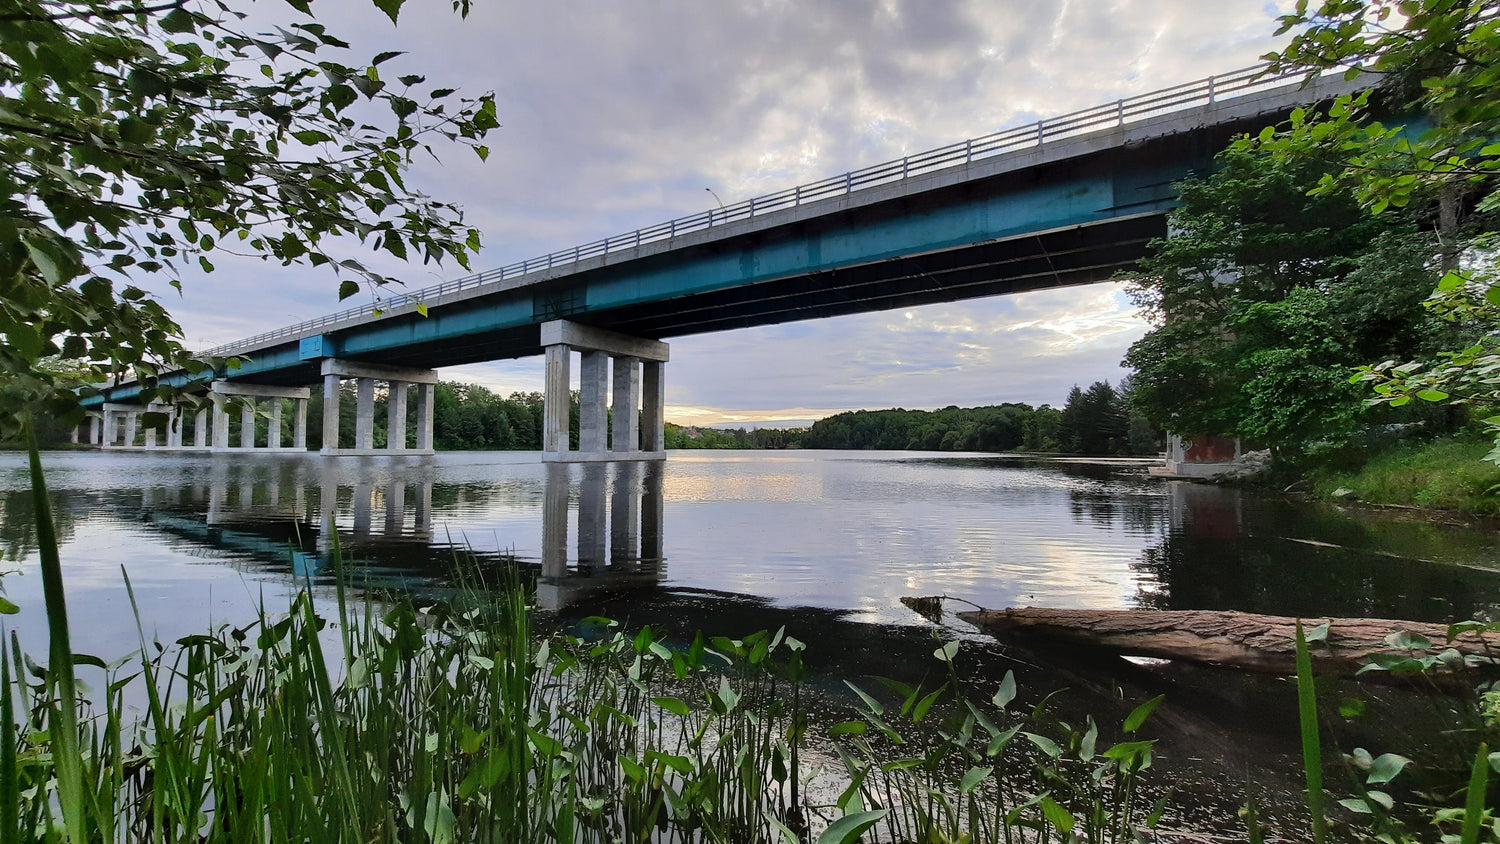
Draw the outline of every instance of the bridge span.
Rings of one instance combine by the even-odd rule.
[[[185,420],[172,408],[141,406],[139,384],[126,382],[85,400],[93,413],[90,440],[105,447],[282,450],[280,414],[284,399],[294,401],[297,424],[288,450],[305,450],[307,385],[322,383],[324,394],[324,454],[431,453],[435,368],[546,354],[544,460],[649,459],[661,457],[667,338],[693,334],[1105,281],[1146,254],[1148,241],[1166,234],[1165,216],[1177,201],[1172,183],[1211,167],[1213,157],[1232,137],[1284,118],[1295,108],[1368,85],[1364,79],[1271,77],[1252,67],[988,135],[384,299],[207,350],[204,357],[237,356],[243,365],[210,375],[164,374],[163,383],[209,388],[214,410],[197,413],[188,446]],[[358,382],[355,443],[338,442],[339,384],[346,378]],[[387,449],[373,448],[375,382],[390,389]],[[571,364],[580,352],[580,437],[577,451],[569,446]],[[251,403],[269,398],[275,432],[258,442]],[[170,419],[160,446],[154,430],[137,431],[137,417],[145,410],[164,411]],[[224,400],[231,395],[245,405],[234,446]],[[406,433],[408,389],[418,389],[415,438]],[[615,431],[608,430],[611,391]]]

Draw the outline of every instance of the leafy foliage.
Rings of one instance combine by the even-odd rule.
[[[1500,167],[1500,24],[1491,3],[1438,0],[1329,0],[1312,7],[1304,1],[1282,19],[1282,31],[1296,33],[1286,48],[1268,56],[1278,70],[1305,70],[1310,74],[1341,68],[1351,75],[1364,72],[1380,76],[1376,89],[1339,98],[1324,112],[1298,111],[1287,126],[1262,132],[1263,148],[1288,158],[1337,162],[1313,190],[1323,196],[1348,190],[1375,215],[1389,208],[1409,208],[1436,232],[1425,253],[1432,309],[1455,326],[1481,326],[1483,337],[1440,356],[1410,363],[1404,354],[1364,367],[1356,378],[1376,388],[1372,404],[1404,405],[1415,399],[1493,402],[1500,398],[1500,349],[1496,349],[1500,293],[1491,293],[1497,199],[1493,180]],[[1486,459],[1500,462],[1500,447]],[[1392,113],[1399,117],[1388,124],[1380,119]],[[1500,445],[1499,419],[1492,421]]]
[[[1407,356],[1431,348],[1442,332],[1420,304],[1429,284],[1424,262],[1432,241],[1407,214],[1366,214],[1350,190],[1308,192],[1327,173],[1321,162],[1268,154],[1249,139],[1220,154],[1216,173],[1180,184],[1182,204],[1172,215],[1172,236],[1154,243],[1154,253],[1130,279],[1133,295],[1155,326],[1129,349],[1125,363],[1134,368],[1132,402],[1150,421],[1182,435],[1234,434],[1280,450],[1298,450],[1314,439],[1346,436],[1362,422],[1357,389],[1347,383],[1352,368],[1377,356]]]
[[[346,64],[348,45],[312,19],[309,0],[289,2],[304,18],[268,33],[248,34],[244,15],[220,0],[200,3],[116,4],[103,0],[5,0],[0,7],[0,379],[7,393],[0,434],[14,431],[18,409],[77,419],[76,394],[38,361],[55,355],[88,363],[92,380],[133,368],[151,394],[162,367],[223,368],[225,361],[194,361],[180,343],[181,331],[161,304],[133,282],[150,275],[168,275],[175,286],[188,263],[211,272],[213,252],[227,250],[279,263],[325,268],[346,297],[364,285],[394,282],[343,253],[357,244],[403,259],[466,264],[480,234],[464,225],[458,207],[427,197],[403,178],[413,155],[435,153],[436,142],[470,145],[482,158],[489,152],[480,142],[497,123],[493,97],[459,98],[452,89],[428,86],[421,75],[384,76],[382,68],[398,54],[384,53],[365,63]],[[402,0],[377,0],[376,5],[395,21]]]

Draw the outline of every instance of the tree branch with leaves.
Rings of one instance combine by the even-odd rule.
[[[249,33],[246,15],[223,2],[119,3],[53,0],[0,0],[0,341],[0,372],[8,399],[0,416],[0,436],[14,428],[24,410],[78,418],[77,393],[40,363],[57,356],[84,362],[94,378],[133,370],[150,399],[160,391],[155,378],[166,369],[223,368],[225,360],[193,360],[169,311],[139,285],[143,276],[165,276],[178,288],[184,266],[211,272],[216,250],[325,270],[344,299],[365,287],[397,283],[356,258],[357,249],[379,250],[404,260],[467,265],[481,241],[455,205],[427,196],[405,179],[414,156],[465,146],[485,159],[484,136],[498,125],[493,94],[464,98],[454,88],[429,87],[421,75],[384,76],[397,52],[354,63],[349,45],[316,21],[308,0],[287,0],[297,20],[268,33]],[[373,0],[395,23],[402,0]]]

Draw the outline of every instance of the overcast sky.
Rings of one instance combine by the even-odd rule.
[[[382,73],[424,73],[432,87],[451,86],[473,95],[494,90],[502,128],[491,133],[489,162],[455,147],[440,165],[420,164],[414,177],[428,193],[460,203],[485,236],[476,271],[714,207],[708,188],[728,203],[1027,122],[1249,65],[1274,45],[1275,16],[1290,3],[1249,0],[879,0],[654,0],[478,1],[466,20],[449,13],[449,0],[409,0],[397,27],[360,0],[318,0],[319,19],[367,56],[386,49],[407,51]],[[1118,285],[1105,284],[674,339],[667,374],[667,419],[683,423],[815,418],[845,409],[989,404],[1009,401],[1061,404],[1071,385],[1122,377],[1122,352],[1146,329]],[[335,282],[323,271],[215,258],[219,272],[185,279],[186,293],[164,295],[193,348],[203,348],[338,310]],[[541,358],[446,369],[444,379],[472,381],[504,392],[541,389]],[[463,273],[456,268],[381,266],[417,289]]]

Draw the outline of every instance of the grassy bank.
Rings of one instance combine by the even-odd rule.
[[[1500,466],[1481,460],[1494,447],[1491,441],[1466,438],[1446,438],[1423,442],[1399,443],[1374,454],[1358,469],[1315,468],[1309,473],[1308,480],[1314,493],[1324,498],[1353,498],[1370,504],[1407,506],[1458,511],[1478,515],[1500,515]]]

